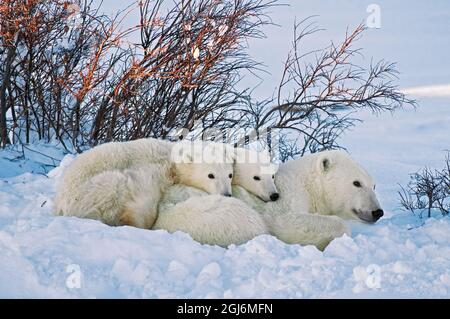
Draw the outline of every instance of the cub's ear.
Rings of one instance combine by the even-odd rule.
[[[320,156],[318,160],[318,165],[319,171],[327,173],[331,169],[333,164],[331,159],[327,156]]]

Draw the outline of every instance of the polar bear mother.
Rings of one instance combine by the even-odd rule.
[[[243,243],[261,234],[270,234],[287,243],[311,244],[323,250],[330,241],[350,232],[343,219],[357,219],[367,222],[375,222],[384,214],[374,192],[375,184],[370,175],[346,153],[341,151],[327,151],[306,156],[280,165],[274,180],[281,197],[275,202],[267,202],[238,186],[233,188],[233,195],[239,199],[208,195],[192,189],[176,187],[168,190],[162,200],[154,229],[164,229],[171,232],[184,231],[199,242],[224,246]],[[257,180],[259,176],[246,176]]]
[[[234,195],[261,211],[273,214],[296,211],[322,215],[331,215],[338,216],[344,219],[358,219],[372,224],[384,215],[375,193],[375,182],[366,170],[362,167],[344,151],[334,151],[326,151],[313,154],[281,164],[275,178],[275,183],[281,196],[277,202],[264,203],[239,187],[234,188]]]

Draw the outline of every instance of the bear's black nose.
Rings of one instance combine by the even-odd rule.
[[[270,195],[270,199],[273,201],[277,201],[279,198],[279,193],[273,193]]]
[[[384,213],[382,209],[377,209],[379,210],[372,211],[372,215],[375,221],[381,218],[384,214]]]
[[[226,197],[230,197],[233,195],[229,193],[227,193],[223,195]]]

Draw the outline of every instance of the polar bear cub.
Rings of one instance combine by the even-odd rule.
[[[278,168],[278,165],[271,163],[271,158],[269,153],[265,151],[260,152],[243,148],[235,148],[234,176],[232,182],[233,186],[239,186],[243,188],[260,199],[265,202],[276,201],[279,199],[279,194],[275,182],[275,174]]]
[[[184,142],[174,143],[153,139],[143,139],[129,142],[104,144],[82,154],[69,166],[62,179],[55,201],[54,210],[57,215],[82,217],[100,220],[109,225],[128,225],[144,228],[150,228],[156,219],[158,203],[164,191],[171,185],[175,183],[181,183],[198,188],[208,193],[231,196],[231,184],[233,169],[234,152],[230,149],[213,143],[191,142]]]
[[[232,193],[231,184],[233,175],[235,156],[233,149],[226,144],[210,142],[194,141],[196,142],[180,142],[174,143],[171,152],[170,160],[174,165],[174,183],[188,185],[202,190],[210,194],[219,194],[230,198]]]
[[[182,183],[171,186],[166,190],[159,205],[159,215],[152,229],[162,229],[170,232],[183,231],[189,234],[196,240],[202,243],[213,244],[224,246],[243,243],[259,235],[269,233],[268,228],[259,213],[238,199],[206,194],[200,187],[194,188]],[[239,186],[263,201],[276,201],[279,196],[274,181],[274,175],[278,166],[271,163],[269,154],[241,148],[234,148],[234,173],[232,182],[235,187]]]
[[[164,194],[159,204],[159,214],[152,229],[157,230],[165,230],[171,233],[178,231],[182,231],[189,234],[195,240],[204,244],[218,245],[226,247],[231,244],[239,244],[244,243],[259,235],[269,233],[264,221],[257,212],[238,199],[231,197],[227,197],[215,195],[210,195],[201,190],[188,186],[180,184],[170,186]]]

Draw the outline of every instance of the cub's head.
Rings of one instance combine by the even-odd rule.
[[[233,176],[233,163],[234,159],[233,150],[225,145],[219,143],[197,142],[177,142],[172,150],[172,161],[174,165],[173,175],[176,182],[197,188],[211,194],[219,194],[225,196],[231,196],[232,191],[231,187],[231,183]]]
[[[317,163],[318,176],[320,177],[322,192],[326,205],[332,214],[348,219],[358,219],[367,222],[374,223],[384,215],[375,193],[375,183],[371,176],[355,161],[351,159],[349,155],[342,151],[327,151],[319,153]]]
[[[278,166],[270,162],[270,157],[268,153],[258,152],[251,150],[240,148],[235,149],[236,154],[235,159],[234,170],[233,185],[237,185],[242,187],[265,202],[276,201],[280,196],[274,182],[275,176]]]

